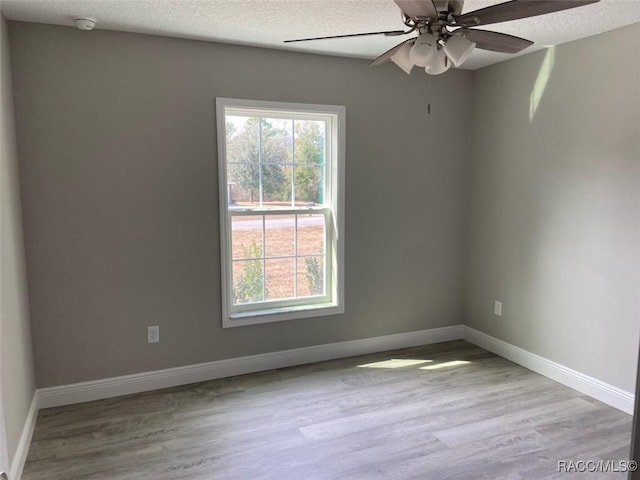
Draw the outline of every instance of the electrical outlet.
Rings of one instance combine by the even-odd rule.
[[[502,316],[502,302],[496,300],[494,303],[494,314],[498,316]]]
[[[159,326],[148,326],[147,329],[147,340],[149,344],[154,343],[159,343]]]

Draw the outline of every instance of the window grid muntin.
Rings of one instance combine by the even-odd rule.
[[[253,261],[263,261],[262,273],[263,287],[265,286],[266,268],[264,261],[274,259],[284,259],[288,258],[297,259],[304,258],[319,257],[323,259],[323,270],[325,278],[327,267],[326,265],[328,252],[329,238],[327,224],[327,213],[325,212],[323,223],[323,251],[319,253],[311,253],[299,254],[298,249],[298,230],[294,228],[294,255],[266,255],[266,248],[267,243],[266,236],[266,216],[271,215],[276,216],[280,215],[280,211],[270,211],[268,215],[263,212],[257,212],[252,215],[250,212],[242,212],[239,216],[258,216],[262,217],[262,226],[261,230],[262,242],[262,257],[233,257],[233,240],[231,243],[232,253],[231,260],[232,264],[237,263]],[[296,227],[299,216],[304,215],[318,215],[322,212],[315,211],[311,213],[307,211],[300,211],[294,214],[294,220]],[[326,291],[326,278],[323,279],[325,293]],[[293,272],[297,279],[297,267]],[[265,295],[263,289],[263,300],[266,300]],[[237,305],[245,305],[243,304],[234,304]],[[233,235],[233,227],[232,229],[232,237]],[[232,213],[231,217],[235,216]]]
[[[256,209],[228,210],[229,228],[230,235],[229,244],[231,248],[230,265],[231,269],[230,308],[231,313],[236,313],[255,310],[262,310],[267,303],[274,305],[273,309],[280,306],[292,306],[298,304],[297,300],[304,299],[304,305],[326,303],[330,298],[332,281],[328,264],[332,249],[330,234],[331,209],[327,207],[317,207],[313,208],[266,208]],[[297,255],[292,256],[266,256],[267,245],[266,234],[266,216],[279,216],[288,214],[294,215],[295,223],[300,215],[315,215],[324,214],[323,221],[323,253],[298,255],[297,250],[298,241],[297,230],[294,230],[294,246]],[[311,257],[322,257],[323,285],[323,295],[312,295],[292,298],[269,300],[266,294],[266,260],[281,258],[294,258],[294,282],[297,282],[297,259]],[[233,258],[233,238],[232,221],[234,216],[262,216],[262,257]],[[262,302],[235,303],[234,263],[256,261],[262,261]]]
[[[257,111],[253,114],[251,110],[237,110],[226,106],[225,111],[225,117],[232,116],[249,119],[254,118],[258,120],[258,162],[228,162],[225,157],[226,173],[228,179],[228,165],[253,165],[258,168],[259,182],[259,206],[264,208],[263,169],[264,165],[291,167],[291,205],[296,206],[295,187],[296,167],[317,167],[323,175],[320,184],[322,195],[322,202],[317,204],[324,205],[326,201],[325,194],[329,186],[327,152],[330,146],[331,139],[327,132],[332,122],[332,116],[315,115],[310,114],[274,115],[269,111]],[[270,118],[292,120],[291,131],[292,158],[291,162],[262,162],[263,143],[262,138],[263,122]],[[321,158],[322,162],[315,163],[295,162],[295,152],[296,138],[295,125],[296,120],[303,121],[311,121],[323,124],[323,132],[324,138]],[[226,120],[225,123],[225,142],[228,137],[226,130]],[[229,110],[235,113],[228,114]]]

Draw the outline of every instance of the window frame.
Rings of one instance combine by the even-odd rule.
[[[219,208],[222,302],[222,324],[223,328],[330,315],[344,313],[344,234],[345,130],[346,108],[342,106],[263,101],[217,97],[216,102],[216,114],[218,165]],[[326,144],[324,205],[308,207],[265,208],[261,207],[229,208],[227,194],[226,131],[226,116],[231,113],[236,115],[265,116],[272,118],[322,120],[326,121],[325,138]],[[325,295],[282,300],[269,300],[244,305],[239,308],[233,305],[232,234],[231,222],[234,215],[264,215],[303,214],[321,214],[325,214]]]

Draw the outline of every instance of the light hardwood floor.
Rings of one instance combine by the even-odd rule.
[[[626,478],[626,473],[558,473],[559,460],[624,460],[628,458],[632,417],[461,340],[258,373],[140,394],[40,411],[22,480],[73,480],[77,479],[146,480],[398,480],[600,479]],[[421,361],[401,363],[392,359]]]

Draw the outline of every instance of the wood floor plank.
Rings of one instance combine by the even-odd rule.
[[[508,480],[585,478],[558,471],[558,460],[627,460],[632,417],[461,340],[275,370],[40,411],[23,476],[24,480],[380,480],[438,479]],[[596,472],[587,478],[619,479],[625,477],[618,472]]]

